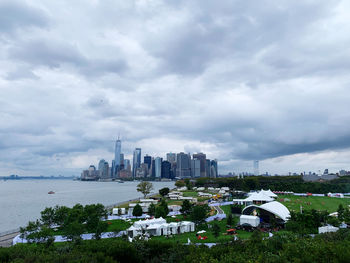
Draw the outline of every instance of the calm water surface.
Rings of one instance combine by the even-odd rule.
[[[7,181],[0,181],[0,232],[14,229],[27,224],[29,220],[34,220],[40,217],[40,212],[46,207],[51,207],[57,205],[73,206],[77,203],[85,204],[100,203],[106,205],[110,205],[121,202],[140,197],[143,195],[136,191],[137,182],[127,182],[123,183],[109,182],[87,182],[64,180],[11,180]],[[164,187],[174,188],[174,182],[152,182],[154,187],[153,192],[158,192],[158,190]],[[54,191],[56,194],[48,194],[49,191]]]

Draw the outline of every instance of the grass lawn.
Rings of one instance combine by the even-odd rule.
[[[183,196],[186,197],[197,197],[198,195],[199,194],[195,191],[183,191]]]
[[[343,204],[344,207],[350,205],[350,198],[344,198],[322,197],[312,196],[304,197],[289,195],[278,195],[278,201],[285,205],[290,211],[295,211],[300,212],[300,204],[304,210],[308,210],[312,209],[319,210],[326,210],[330,213],[337,211],[339,204]],[[287,198],[291,201],[286,201]]]
[[[107,220],[108,226],[107,232],[118,232],[124,230],[125,230],[131,226],[133,222],[127,222],[123,220],[109,220],[108,222]]]

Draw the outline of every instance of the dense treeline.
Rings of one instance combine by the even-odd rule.
[[[252,238],[246,241],[235,241],[210,248],[205,246],[185,245],[181,245],[176,243],[153,241],[146,242],[141,240],[131,243],[118,239],[84,241],[80,244],[68,243],[56,244],[50,248],[40,244],[34,245],[18,245],[8,248],[0,248],[0,262],[118,262],[234,262],[345,262],[350,262],[350,230],[341,230],[336,233],[322,234],[314,238],[308,237],[302,237],[291,234],[277,234],[271,238],[263,240],[259,232],[254,232]]]
[[[345,176],[340,178],[325,182],[304,182],[301,176],[250,176],[242,179],[234,178],[200,178],[196,180],[195,185],[208,187],[209,186],[220,187],[227,186],[233,189],[247,191],[251,190],[264,189],[270,189],[273,191],[283,191],[304,192],[321,193],[325,194],[329,192],[350,192],[350,176]]]

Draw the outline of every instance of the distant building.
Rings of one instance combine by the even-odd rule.
[[[177,155],[177,161],[176,172],[176,176],[182,178],[190,178],[191,176],[191,158],[190,154],[186,154],[182,152],[178,154]]]
[[[174,153],[168,153],[166,154],[167,160],[167,161],[171,163],[171,164],[176,162],[176,154]]]
[[[129,159],[124,159],[124,169],[131,171],[131,164]]]
[[[133,153],[133,177],[136,177],[136,169],[140,167],[141,163],[141,148],[136,148]]]
[[[89,170],[84,170],[81,174],[81,180],[84,181],[94,181],[99,179],[99,172],[94,165],[89,165],[91,166],[87,169]]]
[[[205,173],[206,177],[211,177],[211,161],[208,159],[206,159],[205,166]]]
[[[114,162],[115,160],[114,169],[114,173],[111,177],[115,178],[116,176],[117,178],[119,173],[121,161],[121,140],[119,138],[116,140],[115,149],[115,157]]]
[[[148,169],[150,169],[152,164],[152,157],[148,155],[144,156],[144,164],[145,162],[148,166]]]
[[[215,160],[211,160],[211,177],[216,178],[218,177],[218,163],[216,158]]]
[[[206,154],[202,153],[196,153],[198,154],[193,154],[193,159],[197,159],[200,160],[200,176],[202,177],[206,177]]]
[[[196,159],[192,159],[191,162],[191,177],[196,178],[200,177],[200,160]]]
[[[163,178],[172,179],[171,172],[171,163],[168,161],[163,161],[161,165],[161,178]]]
[[[161,173],[162,169],[161,171],[162,165],[162,158],[158,157],[156,157],[155,160],[155,178],[160,179],[161,177]]]
[[[120,171],[120,173],[119,177],[124,179],[128,179],[132,178],[131,168],[130,170],[128,170],[124,169]]]
[[[101,171],[99,168],[100,179],[107,179],[111,178],[110,170],[109,165],[107,161],[106,160],[103,164]],[[100,163],[99,166],[100,168]],[[101,161],[100,162],[101,164]]]

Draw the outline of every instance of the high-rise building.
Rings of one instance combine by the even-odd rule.
[[[105,161],[104,159],[101,159],[99,162],[98,166],[99,176],[101,179],[102,175],[103,169]]]
[[[191,162],[191,176],[195,178],[201,177],[200,176],[200,160],[196,159],[192,159]]]
[[[124,159],[124,169],[127,170],[131,171],[131,164],[129,159]]]
[[[136,175],[136,169],[140,167],[141,163],[141,148],[135,148],[134,152],[133,153],[133,176],[135,179]]]
[[[157,157],[155,159],[155,178],[160,179],[161,177],[162,160],[162,158],[158,157]]]
[[[115,149],[115,157],[114,161],[115,161],[114,175],[111,177],[118,177],[120,168],[121,160],[121,141],[118,136],[118,139],[116,140]]]
[[[111,173],[112,177],[116,175],[116,173],[115,160],[112,160]]]
[[[211,177],[211,163],[209,159],[206,159],[205,165],[205,169],[206,177]]]
[[[144,157],[144,164],[145,162],[148,166],[148,169],[152,168],[151,167],[152,161],[152,157],[148,155],[147,155],[145,156]]]
[[[206,177],[206,154],[202,153],[196,153],[198,154],[193,154],[193,158],[196,159],[200,160],[200,171],[201,177]]]
[[[106,162],[103,163],[102,172],[100,170],[101,178],[104,179],[109,179],[111,177],[110,174],[110,170],[108,162],[104,161]]]
[[[182,152],[177,154],[177,161],[176,172],[176,176],[182,178],[187,178],[191,177],[191,158],[190,154],[186,154]]]
[[[217,159],[213,160],[211,160],[211,177],[216,178],[218,177],[218,166]]]
[[[171,163],[171,164],[176,162],[176,154],[174,153],[168,153],[166,154],[167,160],[167,161]]]
[[[163,161],[161,165],[161,178],[172,179],[171,176],[171,163],[168,161]]]

